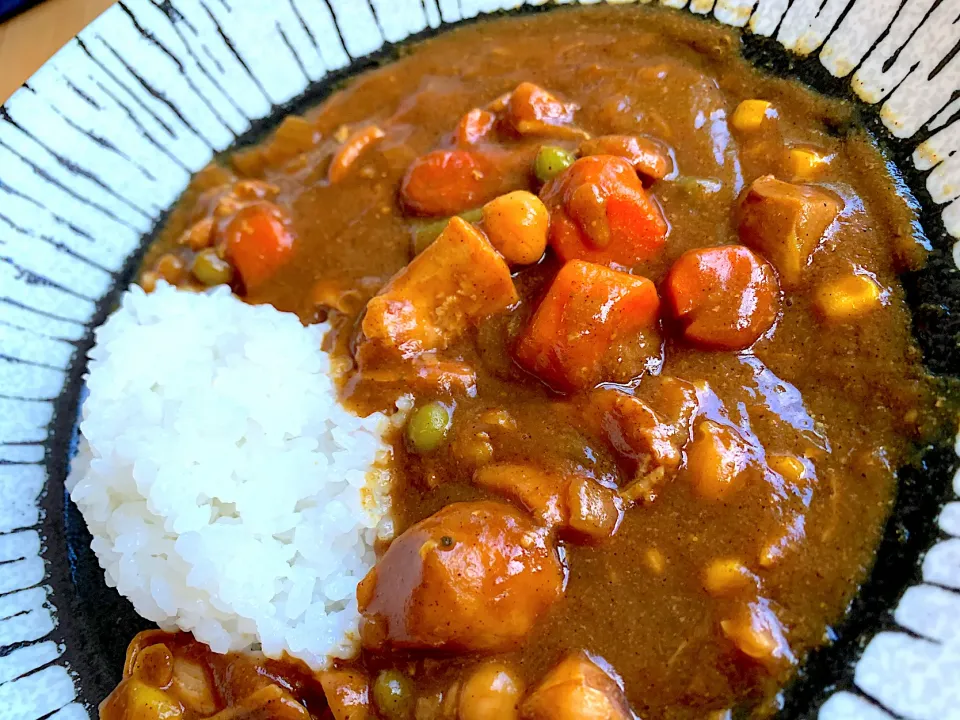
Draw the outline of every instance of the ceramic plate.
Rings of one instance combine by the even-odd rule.
[[[104,582],[79,515],[64,494],[63,483],[72,449],[85,360],[93,333],[130,279],[149,237],[191,177],[219,151],[257,137],[286,112],[318,101],[342,78],[395,55],[399,44],[493,12],[563,11],[504,0],[130,0],[114,5],[59,53],[0,109],[0,720],[87,719],[119,678],[125,645],[143,622]],[[857,98],[867,124],[885,146],[898,177],[919,205],[922,231],[935,248],[925,269],[904,278],[919,341],[931,371],[960,376],[960,276],[957,269],[960,210],[960,0],[691,0],[662,2],[743,29],[745,55],[778,74],[802,79],[825,93]],[[870,577],[830,646],[814,654],[783,698],[782,717],[960,719],[960,504],[954,449],[928,451],[922,468],[901,471],[899,496]]]

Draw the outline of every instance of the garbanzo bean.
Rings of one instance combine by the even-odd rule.
[[[543,203],[538,197],[527,191],[515,191],[498,197],[483,206],[483,227],[492,245],[512,264],[530,264],[538,261],[543,255],[546,249],[549,214]]]

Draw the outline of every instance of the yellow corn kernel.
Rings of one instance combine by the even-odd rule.
[[[705,570],[702,577],[704,589],[713,596],[724,596],[745,588],[756,585],[756,578],[746,566],[738,560],[729,558],[712,561]]]
[[[788,150],[786,161],[786,170],[793,182],[799,182],[812,180],[818,177],[829,165],[833,159],[834,155],[825,155],[812,148],[806,147],[793,147]]]
[[[885,291],[875,279],[866,274],[854,274],[823,283],[814,293],[814,307],[824,320],[830,322],[846,322],[860,318],[881,307],[885,299]]]
[[[731,123],[734,128],[740,131],[753,131],[759,129],[767,117],[768,112],[772,109],[771,103],[767,101],[755,99],[749,99],[741,102],[735,110],[731,119]]]
[[[183,715],[182,705],[169,694],[139,681],[131,680],[127,686],[127,700],[124,720],[179,720]]]
[[[795,485],[809,478],[807,466],[798,458],[792,455],[772,455],[767,457],[767,463],[771,470],[778,474],[791,484]]]

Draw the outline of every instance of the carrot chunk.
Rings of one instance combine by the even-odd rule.
[[[494,128],[496,121],[496,116],[488,110],[475,108],[468,112],[459,120],[454,132],[454,142],[459,147],[473,145],[484,139]]]
[[[589,386],[601,381],[605,357],[614,344],[621,339],[656,325],[659,301],[654,284],[645,278],[631,275],[583,261],[570,261],[560,270],[517,345],[516,356],[521,365],[550,385],[560,390],[572,390]]]
[[[657,254],[666,242],[667,225],[658,206],[648,197],[633,167],[625,159],[608,155],[594,155],[579,159],[565,171],[544,185],[539,195],[551,213],[550,244],[563,261],[578,259],[609,266],[630,267]]]
[[[328,178],[330,183],[337,183],[346,177],[354,163],[369,146],[385,136],[384,130],[375,125],[370,125],[359,130],[349,137],[333,156],[328,171]]]
[[[238,211],[223,230],[223,239],[226,258],[238,272],[246,290],[253,291],[274,275],[276,271],[288,261],[291,256],[294,242],[293,237],[287,227],[287,220],[280,208],[267,201],[246,206]]]
[[[724,246],[688,251],[675,262],[665,281],[665,300],[671,313],[682,324],[684,337],[693,344],[710,349],[739,350],[750,346],[773,325],[779,309],[780,293],[775,273],[770,265],[747,248],[740,246]]]
[[[400,192],[402,202],[410,210],[421,215],[450,216],[478,206],[498,195],[501,187],[501,175],[492,160],[484,154],[466,150],[436,150],[420,157],[411,164],[402,181]]]
[[[469,328],[488,316],[504,310],[519,300],[507,265],[503,258],[474,226],[458,217],[453,217],[439,237],[394,277],[380,293],[369,301],[362,326],[365,336],[396,350],[406,357],[412,357],[426,351],[444,348]]]

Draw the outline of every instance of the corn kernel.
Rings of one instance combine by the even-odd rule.
[[[809,475],[807,467],[802,460],[792,455],[772,455],[767,457],[767,463],[771,470],[778,474],[791,484],[795,485],[809,478]]]
[[[732,126],[739,131],[753,131],[759,129],[768,115],[772,108],[771,102],[755,99],[749,99],[741,102],[737,107],[733,114],[731,121]],[[775,117],[775,110],[774,113],[771,117]]]
[[[804,147],[793,147],[787,151],[786,170],[793,182],[813,180],[823,173],[833,160],[834,155],[825,155],[812,148]]]
[[[881,306],[884,302],[886,294],[884,290],[874,278],[865,274],[854,274],[826,282],[814,292],[814,306],[825,321],[832,322],[845,322],[861,318]]]
[[[705,590],[713,596],[724,596],[745,588],[756,585],[756,577],[743,563],[734,559],[715,560],[708,565],[703,574],[703,585]]]

